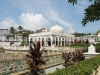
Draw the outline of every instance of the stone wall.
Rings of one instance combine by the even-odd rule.
[[[7,75],[14,73],[17,73],[25,71],[27,72],[28,71],[28,67],[27,63],[25,59],[25,55],[27,54],[27,50],[26,52],[22,52],[18,51],[20,52],[10,51],[5,51],[4,55],[1,57],[0,58],[0,75],[8,74]],[[64,52],[68,52],[66,53],[71,52],[73,52],[77,50],[73,48],[74,49],[61,50],[63,49],[59,50],[44,50],[43,54],[42,55],[43,60],[44,59],[48,59],[48,60],[44,66],[45,69],[47,69],[51,67],[54,67],[58,65],[61,65],[64,61],[62,58],[62,50]]]

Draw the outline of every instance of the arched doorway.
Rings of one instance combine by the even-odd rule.
[[[55,40],[56,40],[56,46],[58,46],[58,41],[57,36]]]
[[[62,38],[62,46],[64,46],[64,38]]]
[[[42,38],[42,46],[44,46],[44,38]]]
[[[30,45],[32,45],[33,41],[32,37],[30,40]]]
[[[47,41],[49,47],[50,45],[51,47],[51,39],[49,37]]]

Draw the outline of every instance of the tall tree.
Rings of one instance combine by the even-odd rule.
[[[28,30],[24,30],[23,35],[22,33],[22,37],[28,37],[30,35],[28,34],[33,34],[34,32],[35,31]]]
[[[100,20],[100,0],[88,0],[91,1],[89,2],[94,1],[93,4],[92,4],[89,6],[83,11],[85,11],[84,15],[85,15],[83,19],[82,18],[82,22],[81,22],[84,27],[88,22],[92,22]],[[74,5],[75,3],[76,5],[78,0],[68,0],[68,3],[70,3]],[[81,1],[82,0],[80,0],[80,1]]]
[[[35,31],[28,30],[24,30],[24,32],[22,34],[23,39],[26,39],[26,41],[24,40],[25,43],[30,43],[28,42],[29,36],[29,34],[33,34],[34,32]]]
[[[18,29],[21,30],[24,28],[21,26],[19,26]]]
[[[15,34],[15,30],[14,27],[10,27],[10,32],[11,34]]]
[[[96,33],[97,35],[100,31],[100,30],[99,29]]]

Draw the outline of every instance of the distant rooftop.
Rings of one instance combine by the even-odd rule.
[[[1,30],[9,30],[7,29],[0,29]]]

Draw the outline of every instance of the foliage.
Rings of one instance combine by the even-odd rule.
[[[83,18],[81,23],[82,23],[84,27],[88,22],[92,22],[100,20],[100,0],[88,0],[90,1],[94,1],[93,4],[92,4],[85,9],[85,13],[83,14],[85,14],[84,18]],[[73,5],[76,4],[77,4],[77,0],[68,0],[68,3],[72,3]],[[80,1],[81,1],[82,0],[80,0]]]
[[[67,52],[62,52],[62,58],[63,58],[65,62],[62,64],[66,67],[67,67],[71,65],[74,65],[76,62],[83,61],[85,58],[83,54],[83,53],[82,49],[81,51],[74,52],[70,53],[72,52],[66,53]]]
[[[35,31],[28,30],[24,30],[23,34],[22,35],[24,41],[27,46],[29,43],[28,38],[29,40],[29,34],[33,34],[34,32]]]
[[[96,33],[98,36],[98,34],[100,31],[99,29]]]
[[[43,68],[42,64],[45,64],[46,62],[47,61],[42,59],[42,54],[43,50],[41,52],[40,50],[40,42],[37,42],[36,44],[33,42],[34,49],[31,45],[29,50],[28,53],[30,53],[26,55],[26,59],[27,59],[30,69],[30,75],[39,75],[39,73],[43,73]]]
[[[15,30],[16,32],[19,32],[22,33],[22,37],[28,37],[30,35],[28,34],[33,34],[34,32],[34,31],[23,29],[23,27],[21,26],[19,26],[18,29],[18,31],[17,30],[17,29],[13,28],[15,27],[10,27],[10,33],[15,34]],[[20,31],[21,31],[22,32],[20,32]]]
[[[24,43],[26,42],[22,41],[20,46],[24,46],[26,44]]]
[[[24,28],[21,26],[19,26],[18,29],[21,30]]]
[[[14,27],[10,27],[10,33],[15,34],[15,30]]]
[[[89,44],[89,43],[88,39],[84,40],[80,40],[76,39],[74,41],[75,44]]]
[[[90,44],[82,44],[74,43],[76,44],[66,45],[67,47],[80,48],[84,49],[84,52],[87,52],[88,50],[88,46],[89,48]],[[96,43],[98,44],[93,44],[94,47],[95,45],[96,52],[100,52],[100,43]]]
[[[28,30],[24,30],[24,34],[23,32],[22,37],[27,37],[28,39],[29,34],[33,34],[34,32],[35,31]]]
[[[67,67],[67,68],[62,69],[58,69],[53,73],[47,75],[90,75],[91,74],[93,69],[96,70],[98,66],[100,63],[100,55],[97,56],[89,59],[87,59],[85,60],[77,63],[76,65]]]
[[[91,33],[79,33],[76,32],[72,34],[76,36],[76,37],[88,35],[91,35]]]

